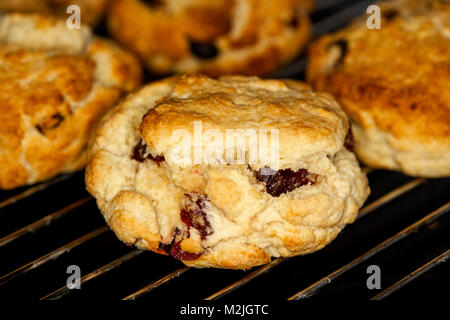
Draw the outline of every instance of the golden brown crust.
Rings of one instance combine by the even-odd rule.
[[[143,117],[140,129],[141,135],[156,154],[166,156],[166,160],[170,161],[169,153],[175,147],[171,136],[176,129],[186,129],[193,137],[194,121],[202,121],[203,131],[212,128],[219,131],[226,137],[226,130],[243,128],[264,129],[269,130],[283,128],[279,133],[279,158],[287,160],[280,163],[280,168],[290,167],[294,161],[324,153],[333,154],[340,149],[348,130],[347,118],[338,105],[329,95],[314,92],[307,86],[297,81],[271,80],[262,80],[256,77],[228,76],[216,80],[202,75],[182,76],[177,83],[170,97],[163,99]],[[303,147],[300,151],[292,147],[301,141]]]
[[[73,33],[65,28],[65,23],[34,15],[12,14],[2,17],[0,24],[0,123],[0,188],[11,188],[43,180],[62,172],[74,171],[83,167],[86,162],[85,148],[89,134],[102,114],[119,99],[122,94],[137,87],[140,81],[141,73],[137,60],[128,53],[101,39],[84,40],[86,49],[80,49],[75,42],[74,48],[60,48],[57,42],[58,37],[64,35],[70,38]],[[39,48],[34,46],[33,38],[29,43],[31,48],[26,47],[27,32],[29,25],[40,24],[40,30],[44,35],[40,40],[43,45]]]
[[[268,1],[250,0],[229,1],[225,0],[210,0],[178,2],[169,0],[150,6],[139,0],[114,0],[109,8],[108,25],[111,34],[121,43],[138,53],[151,70],[161,73],[173,72],[182,73],[203,73],[215,76],[226,74],[235,74],[258,75],[267,74],[293,58],[302,49],[309,38],[310,26],[306,11],[312,7],[311,1],[295,0]],[[190,41],[215,45],[218,51],[216,56],[209,58],[200,58],[190,51]]]
[[[268,263],[271,261],[271,256],[264,249],[252,244],[241,243],[238,241],[227,241],[217,246],[214,251],[206,255],[201,255],[199,258],[192,261],[182,261],[188,266],[200,268],[207,267],[211,267],[231,269],[248,269],[260,265]]]
[[[328,91],[335,95],[351,118],[355,122],[356,150],[362,160],[373,166],[401,170],[411,175],[440,176],[450,175],[450,86],[450,6],[438,1],[396,0],[380,4],[382,9],[382,25],[380,30],[370,30],[366,28],[365,20],[359,20],[349,27],[332,35],[326,35],[313,44],[310,49],[310,62],[307,73],[308,80],[316,89]]]
[[[264,80],[254,77],[223,77],[216,80],[198,75],[170,78],[147,85],[108,112],[97,129],[90,148],[91,159],[86,171],[86,188],[97,200],[98,205],[108,224],[122,241],[162,254],[169,253],[189,266],[244,269],[269,262],[272,257],[306,254],[320,249],[333,240],[346,224],[354,221],[358,210],[367,197],[369,190],[366,178],[359,167],[355,157],[343,145],[347,125],[345,117],[330,95],[311,92],[310,87],[294,80]],[[170,131],[177,129],[178,124],[190,128],[192,118],[202,120],[204,126],[217,130],[236,128],[238,124],[247,128],[261,128],[272,125],[280,130],[280,136],[285,137],[280,148],[281,167],[296,170],[303,168],[319,176],[314,184],[307,184],[276,197],[266,192],[265,186],[254,177],[259,164],[221,164],[201,163],[180,167],[170,156],[175,144],[170,139]],[[182,215],[182,210],[197,210],[199,205],[209,224],[208,231],[202,234],[197,228],[189,227]],[[313,130],[302,131],[304,125],[318,119]],[[144,140],[148,142],[145,153],[135,156]],[[325,123],[330,128],[328,135],[322,135],[321,128]],[[157,156],[164,156],[163,160],[155,161]]]
[[[67,14],[67,8],[71,5],[77,5],[80,7],[81,19],[81,23],[94,26],[101,20],[106,10],[109,0],[0,0],[0,12],[12,12],[35,13],[50,15],[60,18],[67,18],[71,14]]]

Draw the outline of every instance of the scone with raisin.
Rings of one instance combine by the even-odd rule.
[[[344,145],[348,130],[347,118],[331,95],[313,92],[309,86],[292,80],[262,80],[256,77],[228,76],[216,80],[200,75],[169,78],[149,85],[128,97],[106,115],[98,128],[90,149],[91,159],[86,171],[87,190],[97,199],[97,203],[108,224],[120,239],[128,244],[175,257],[190,266],[244,269],[269,262],[272,257],[285,257],[306,254],[320,249],[333,240],[345,225],[353,221],[369,192],[367,180],[361,170],[355,157]]]
[[[450,176],[450,5],[449,1],[425,0],[394,0],[380,3],[382,19],[380,29],[369,30],[366,26],[366,17],[361,18],[345,29],[323,37],[312,45],[310,51],[310,61],[307,72],[308,81],[317,89],[331,92],[338,100],[351,119],[353,132],[355,139],[355,151],[361,160],[372,167],[398,170],[412,176],[437,177]]]
[[[138,53],[149,69],[156,73],[202,73],[216,76],[228,74],[265,75],[291,60],[302,50],[310,36],[310,24],[306,11],[314,6],[312,0],[234,0],[190,0],[186,1],[166,0],[143,1],[139,0],[114,0],[109,8],[108,25],[111,34],[116,40]]]
[[[71,30],[66,27],[64,20],[57,20],[33,14],[9,14],[0,17],[0,188],[7,189],[37,182],[63,172],[71,172],[82,168],[87,163],[86,150],[88,137],[94,126],[107,109],[117,102],[122,95],[136,88],[140,82],[141,70],[137,58],[109,42],[92,36],[88,28],[84,27],[79,30]]]
[[[6,13],[13,12],[32,13],[36,13],[54,16],[58,18],[67,18],[72,14],[67,12],[67,8],[72,5],[77,5],[80,9],[80,19],[83,24],[94,26],[99,23],[103,16],[110,0],[0,0],[0,12]]]

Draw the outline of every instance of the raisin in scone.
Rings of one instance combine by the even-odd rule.
[[[107,41],[92,36],[88,28],[84,27],[79,30],[70,30],[66,27],[65,22],[34,14],[8,14],[0,17],[0,188],[12,188],[37,182],[63,172],[71,172],[82,168],[87,163],[86,150],[88,137],[94,126],[107,109],[117,102],[122,95],[136,88],[140,84],[141,70],[138,59]]]
[[[348,130],[347,118],[331,95],[313,92],[307,85],[291,80],[262,80],[256,77],[228,76],[214,80],[205,76],[193,75],[170,78],[150,84],[128,97],[105,116],[98,128],[90,149],[91,159],[86,171],[87,190],[97,199],[98,205],[108,224],[120,239],[128,244],[175,257],[190,266],[244,269],[269,262],[272,257],[285,257],[306,254],[320,249],[333,240],[345,225],[353,221],[369,192],[367,178],[362,172],[354,155],[344,145]],[[271,157],[251,156],[256,149],[269,151]],[[253,140],[252,130],[267,133],[267,139],[262,135]],[[250,134],[226,136],[231,130],[235,133],[243,130]],[[244,144],[227,137],[243,137]]]
[[[8,13],[11,12],[36,13],[49,15],[61,18],[68,18],[73,12],[67,13],[67,8],[72,5],[77,5],[80,9],[80,19],[83,24],[94,26],[99,23],[105,12],[108,4],[110,0],[0,0],[0,12]]]
[[[113,0],[109,8],[108,25],[111,35],[122,44],[138,53],[151,71],[158,73],[201,73],[217,76],[227,74],[265,75],[291,60],[302,50],[310,36],[310,25],[306,10],[312,9],[313,1],[297,0],[234,0],[190,0],[186,1],[166,0],[143,1],[139,0]]]
[[[310,61],[307,72],[308,81],[317,89],[331,92],[337,99],[350,117],[355,141],[355,151],[361,160],[372,167],[398,170],[413,176],[436,177],[450,176],[450,5],[448,1],[397,0],[379,3],[381,10],[381,29],[368,30],[366,26],[367,15],[341,31],[322,37],[310,47]]]

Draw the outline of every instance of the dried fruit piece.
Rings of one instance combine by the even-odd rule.
[[[132,155],[132,159],[133,159],[139,162],[143,162],[145,159],[145,157],[146,147],[144,143],[143,145],[142,138],[136,145],[133,149]]]
[[[160,162],[166,161],[165,160],[164,156],[158,156],[154,157],[149,153],[147,154],[146,150],[146,146],[142,139],[139,140],[139,141],[133,149],[131,158],[139,162],[143,162],[146,158],[153,161],[160,165]]]
[[[160,242],[158,248],[161,251],[163,251],[170,255],[170,251],[173,244],[174,243],[167,244],[163,244],[165,243]]]
[[[208,200],[207,196],[203,194],[195,192],[190,192],[192,193],[185,194],[184,203],[184,207],[180,213],[181,220],[187,225],[188,229],[188,237],[190,237],[190,227],[192,227],[199,231],[201,239],[204,240],[206,236],[212,234],[213,232],[211,225],[207,218],[206,209],[206,203]]]
[[[181,247],[181,241],[177,241],[179,242],[174,243],[170,250],[170,255],[177,259],[182,260],[190,261],[198,258],[203,254],[199,254],[187,252],[182,250]]]
[[[181,231],[177,228],[175,228],[174,231],[173,237],[170,243],[168,244],[167,244],[160,242],[158,248],[158,249],[167,253],[167,254],[171,254],[170,253],[171,248],[176,241],[177,237],[180,235]]]
[[[217,56],[219,52],[219,51],[216,46],[212,43],[202,42],[198,42],[190,40],[190,50],[193,54],[199,58],[204,59],[211,59]]]
[[[160,242],[158,249],[161,251],[163,251],[177,259],[182,260],[188,260],[186,261],[194,260],[201,256],[203,254],[201,253],[195,253],[184,251],[181,247],[181,243],[184,239],[177,241],[176,240],[177,236],[181,233],[179,229],[175,227],[174,235],[171,242],[172,243],[166,244]]]
[[[256,172],[255,175],[258,181],[265,183],[266,187],[266,192],[275,197],[279,197],[281,194],[289,192],[304,185],[311,184],[315,184],[315,175],[310,174],[306,169],[300,169],[294,172],[293,170],[289,169],[284,169],[275,171],[267,167],[265,167]]]

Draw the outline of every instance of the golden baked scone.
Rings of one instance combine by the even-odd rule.
[[[305,45],[310,35],[310,23],[306,12],[313,7],[314,1],[296,0],[238,0],[234,1],[224,0],[190,0],[186,1],[168,0],[143,1],[137,0],[113,0],[109,8],[108,25],[111,35],[122,44],[138,53],[151,71],[158,73],[201,73],[217,76],[227,74],[265,75],[293,59]]]
[[[307,72],[307,79],[316,89],[328,91],[336,97],[350,117],[355,141],[355,151],[361,160],[372,167],[399,170],[414,176],[435,177],[450,176],[450,3],[443,1],[395,0],[380,3],[382,19],[380,29],[369,30],[366,26],[367,15],[341,31],[322,37],[311,46],[309,54],[310,60]]]
[[[57,20],[35,14],[17,14],[0,15],[0,188],[6,189],[37,182],[63,172],[68,172],[80,169],[86,164],[86,147],[89,134],[99,118],[125,93],[137,88],[141,80],[141,69],[137,58],[107,41],[92,36],[87,26],[77,31],[66,28],[65,20]]]
[[[256,77],[233,76],[221,77],[217,81],[199,74],[165,79],[148,85],[126,98],[102,119],[90,148],[90,161],[86,171],[87,190],[97,199],[97,203],[108,224],[120,239],[125,243],[164,254],[169,254],[189,266],[243,269],[269,262],[272,257],[285,257],[306,254],[320,249],[333,240],[345,225],[353,221],[369,192],[367,178],[362,172],[354,155],[343,145],[348,129],[347,117],[329,94],[313,92],[309,86],[292,80],[262,80]],[[272,166],[260,155],[265,140],[270,147],[270,155],[277,155],[278,165]],[[231,137],[243,138],[245,142],[231,144],[227,134]],[[233,135],[241,129],[250,132],[249,136]],[[258,130],[258,139],[252,140],[251,130]],[[250,156],[256,147],[259,154],[256,158]],[[259,135],[262,131],[268,134],[267,141]]]
[[[0,0],[0,12],[7,13],[12,12],[35,13],[50,15],[60,18],[67,18],[71,15],[66,13],[69,5],[78,5],[80,8],[80,17],[83,24],[94,26],[101,20],[106,10],[106,8],[110,0]]]

